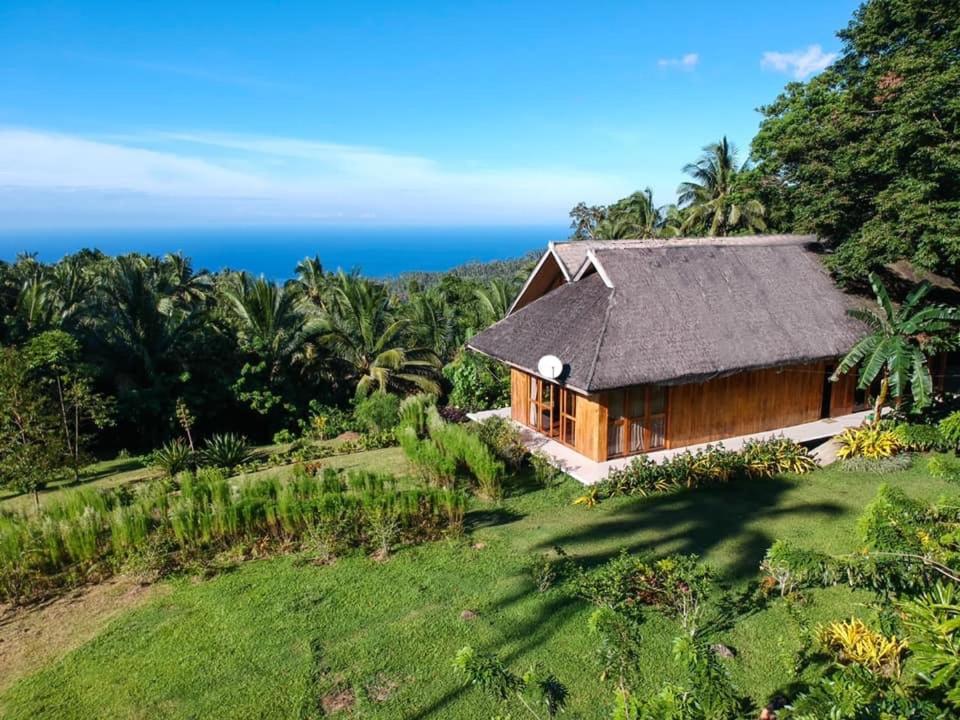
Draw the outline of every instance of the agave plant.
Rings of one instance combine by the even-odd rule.
[[[163,471],[165,475],[172,477],[191,468],[194,463],[194,454],[192,449],[179,438],[165,444],[153,453],[153,464]]]
[[[201,454],[204,464],[230,471],[252,459],[254,453],[245,437],[232,433],[217,434],[207,439]]]

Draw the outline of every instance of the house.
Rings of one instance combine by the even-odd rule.
[[[865,327],[846,313],[857,301],[840,290],[825,271],[815,236],[775,235],[731,238],[566,242],[549,245],[504,319],[472,338],[468,347],[510,365],[512,419],[596,462],[652,451],[689,446],[846,415],[867,408],[852,372],[834,383],[828,380],[837,362],[865,332]]]

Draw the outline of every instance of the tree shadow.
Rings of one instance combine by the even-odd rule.
[[[718,569],[722,580],[732,583],[754,577],[765,552],[775,539],[762,529],[763,522],[788,515],[800,515],[810,517],[836,517],[845,511],[841,505],[831,502],[783,503],[782,496],[793,487],[790,481],[779,477],[763,481],[738,483],[728,486],[687,491],[629,500],[602,515],[595,521],[560,533],[539,543],[539,547],[559,546],[573,549],[580,563],[587,567],[601,564],[625,548],[628,552],[660,556],[671,554],[695,554],[703,556],[722,543],[735,539],[735,546],[726,563]]]
[[[522,519],[525,515],[505,507],[495,507],[493,508],[473,510],[466,513],[464,521],[464,528],[466,532],[472,532],[482,528],[486,528],[509,524]]]

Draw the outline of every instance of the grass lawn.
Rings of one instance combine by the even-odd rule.
[[[530,555],[559,545],[584,563],[599,563],[624,548],[654,554],[697,552],[717,568],[725,587],[735,592],[753,587],[762,555],[775,538],[789,539],[836,553],[856,548],[856,518],[883,481],[929,500],[955,489],[928,476],[920,462],[915,468],[883,477],[826,469],[807,475],[645,499],[617,499],[590,510],[570,504],[581,489],[573,482],[508,498],[498,506],[480,504],[470,512],[466,537],[402,550],[383,564],[357,554],[321,568],[293,556],[247,563],[207,581],[185,578],[165,583],[168,591],[115,619],[95,637],[0,694],[0,715],[7,718],[304,718],[345,706],[338,716],[370,718],[487,718],[499,712],[478,691],[466,688],[450,666],[455,652],[466,644],[497,653],[517,672],[541,661],[569,687],[569,718],[609,718],[610,686],[600,680],[587,620],[592,609],[560,587],[537,593],[529,574]],[[780,599],[742,613],[729,626],[716,626],[711,642],[724,642],[739,651],[727,664],[738,687],[760,704],[795,681],[792,653],[800,647],[798,616],[814,624],[860,612],[869,595],[836,588],[813,592],[792,614]],[[676,676],[670,646],[678,630],[669,620],[653,619],[643,624],[643,672],[647,689]],[[394,470],[403,457],[377,450],[374,462]],[[466,609],[477,615],[470,620],[460,617]]]

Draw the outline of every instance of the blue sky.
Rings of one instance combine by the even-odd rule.
[[[649,184],[659,203],[671,201],[684,163],[696,159],[701,146],[726,134],[745,152],[760,120],[755,108],[773,99],[788,80],[810,77],[840,48],[834,32],[846,25],[857,3],[840,0],[792,2],[450,2],[165,2],[4,0],[0,10],[0,222],[5,227],[61,227],[365,223],[390,225],[565,224],[567,209],[578,200],[603,204]]]

